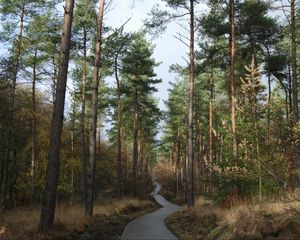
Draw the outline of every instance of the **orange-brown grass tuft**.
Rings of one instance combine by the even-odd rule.
[[[206,240],[208,235],[217,225],[219,213],[218,211],[211,202],[202,198],[200,198],[195,202],[195,206],[193,208],[185,209],[184,210],[174,214],[171,217],[167,218],[166,223],[168,227],[171,231],[177,235],[179,239],[189,240],[200,239]]]
[[[300,239],[300,203],[295,201],[287,203],[281,202],[265,202],[260,205],[256,204],[241,204],[228,209],[221,208],[213,205],[210,201],[201,198],[196,201],[195,207],[190,209],[186,209],[170,217],[167,221],[169,227],[177,234],[179,238],[184,240],[191,239],[201,239],[210,240],[214,239],[227,240],[249,240],[272,239],[293,240]]]
[[[83,232],[87,226],[94,219],[85,219],[84,210],[81,205],[72,205],[64,204],[58,206],[56,210],[55,221],[55,230],[52,232],[46,235],[37,234],[38,226],[40,215],[40,209],[36,208],[21,208],[10,211],[0,218],[0,240],[15,240],[20,239],[24,240],[39,239],[69,239],[68,235],[73,232]],[[94,213],[98,217],[109,217],[118,214],[125,214],[138,211],[148,207],[152,204],[147,201],[143,201],[127,198],[129,199],[118,200],[114,200],[109,203],[103,204],[95,204]],[[59,235],[54,238],[50,236]]]
[[[267,239],[265,238],[274,239],[300,239],[300,203],[295,201],[287,203],[281,202],[276,202],[270,203],[266,202],[260,205],[256,204],[241,205],[222,211],[222,221],[218,224],[227,230],[227,235],[232,237],[228,239]]]

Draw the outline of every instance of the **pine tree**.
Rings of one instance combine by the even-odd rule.
[[[153,47],[147,42],[145,38],[144,33],[138,32],[135,36],[133,42],[129,45],[127,54],[123,59],[122,64],[122,68],[121,72],[122,76],[128,85],[128,92],[131,96],[133,100],[133,104],[134,108],[133,114],[134,118],[133,123],[133,154],[132,158],[133,186],[133,195],[137,197],[138,191],[137,192],[138,176],[138,165],[139,161],[138,156],[139,156],[138,147],[138,134],[140,125],[139,118],[141,111],[141,106],[143,99],[152,92],[157,90],[153,85],[158,83],[162,80],[155,79],[156,75],[154,72],[154,67],[158,65],[152,58],[153,51]]]
[[[99,0],[99,8],[97,22],[97,30],[95,51],[95,55],[93,75],[92,100],[91,120],[90,124],[89,145],[89,160],[88,164],[87,185],[87,207],[86,211],[87,215],[91,217],[93,215],[93,211],[95,182],[95,162],[97,135],[96,137],[97,131],[98,103],[99,74],[101,57],[102,40],[103,20],[105,4],[105,0]]]
[[[70,47],[71,37],[71,30],[73,17],[74,1],[72,0],[66,0],[66,3],[64,17],[63,30],[61,42],[61,51],[62,55],[59,69],[58,76],[56,94],[53,116],[52,125],[50,144],[48,159],[48,166],[45,190],[43,204],[41,214],[39,229],[42,231],[46,231],[52,228],[54,223],[54,219],[56,202],[57,188],[59,176],[59,163],[60,149],[61,137],[63,122],[65,99],[66,86],[67,80],[69,60]]]

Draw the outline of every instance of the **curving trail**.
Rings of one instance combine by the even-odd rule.
[[[162,196],[158,193],[161,189],[161,185],[155,182],[156,188],[151,194],[154,198],[156,202],[162,206],[160,209],[136,219],[129,223],[125,228],[121,237],[121,240],[178,240],[178,238],[173,235],[167,228],[164,223],[164,219],[171,214],[179,210],[180,208],[179,206],[168,201]]]

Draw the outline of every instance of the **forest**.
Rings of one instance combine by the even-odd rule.
[[[163,235],[152,238],[128,233],[131,221],[154,211],[169,210],[168,214],[163,214],[162,225],[174,234],[167,239],[300,239],[300,164],[299,73],[300,2],[296,0],[155,0],[149,12],[141,18],[143,27],[132,31],[128,25],[138,13],[135,6],[146,4],[146,0],[121,1],[134,12],[131,17],[123,16],[117,27],[110,18],[121,19],[115,8],[121,2],[111,0],[0,0],[0,240],[107,239],[162,239]],[[156,42],[169,31],[172,24],[176,24],[176,32],[171,33],[177,44],[171,51],[180,54],[178,49],[184,49],[183,63],[174,62],[169,66],[155,58]],[[161,66],[168,69],[171,77],[163,78],[156,71]],[[163,91],[169,94],[163,98]],[[151,219],[150,225],[156,226]]]

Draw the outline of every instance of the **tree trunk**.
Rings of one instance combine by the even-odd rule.
[[[146,187],[148,183],[149,178],[148,180],[149,173],[148,175],[149,169],[149,161],[150,161],[152,156],[151,155],[151,148],[150,144],[146,144],[148,145],[147,150],[147,154],[145,158],[144,171],[144,187],[145,185],[144,191],[144,195],[148,194],[147,193],[147,187]]]
[[[7,189],[8,176],[8,172],[9,166],[8,168],[9,162],[9,142],[8,142],[4,145],[6,150],[4,157],[4,160],[2,166],[1,182],[0,195],[0,213],[4,211],[5,210]],[[7,129],[7,137],[9,140],[9,132]],[[6,124],[9,125],[9,124],[10,123]]]
[[[89,165],[87,179],[88,192],[87,197],[87,202],[88,204],[86,210],[86,215],[90,217],[93,215],[94,190],[95,168],[96,143],[97,133],[97,119],[98,97],[99,79],[100,61],[101,57],[102,37],[102,29],[104,10],[105,0],[99,0],[99,9],[97,25],[98,29],[97,30],[96,42],[95,57],[93,77],[93,82],[92,105],[92,113],[90,130],[89,143]]]
[[[256,82],[255,76],[252,76],[252,83],[251,81],[252,89],[252,95],[251,100],[252,98],[252,107],[253,125],[255,133],[255,142],[256,154],[256,158],[258,166],[258,179],[259,185],[258,189],[259,193],[259,204],[261,203],[262,197],[262,181],[261,164],[260,153],[258,131],[257,109],[257,99]],[[253,54],[252,59],[251,68],[254,72],[255,68],[255,57]]]
[[[81,86],[81,108],[80,129],[80,140],[81,144],[80,148],[81,152],[82,172],[82,190],[83,194],[82,195],[82,199],[86,210],[87,208],[87,168],[87,155],[85,127],[85,123],[86,101],[86,93],[87,71],[87,32],[85,28],[84,27],[83,46],[83,72]]]
[[[15,148],[14,129],[15,102],[16,92],[17,80],[20,64],[20,59],[22,50],[23,34],[24,25],[25,9],[25,4],[24,2],[21,9],[20,18],[19,34],[18,37],[17,50],[13,62],[14,66],[12,74],[12,87],[11,100],[9,112],[9,118],[7,128],[8,133],[7,146],[9,150],[7,155],[4,161],[4,171],[2,179],[2,183],[0,187],[0,212],[4,210],[8,186],[9,164],[10,160],[13,164],[14,167],[16,160],[15,158],[16,154]],[[15,172],[15,169],[12,171]]]
[[[72,112],[71,132],[70,131],[71,143],[71,205],[75,204],[74,203],[74,194],[75,190],[74,181],[74,159],[74,140],[75,124],[75,120],[76,102],[76,98],[74,97],[73,107]]]
[[[211,168],[213,161],[213,107],[214,89],[214,72],[213,65],[211,69],[210,88],[210,95],[209,114],[209,170],[208,168],[209,174],[209,189],[211,195],[212,189],[212,172]]]
[[[291,6],[291,36],[292,50],[291,48],[292,54],[291,52],[292,58],[292,89],[293,109],[293,122],[295,125],[298,121],[299,116],[298,111],[298,92],[297,73],[297,51],[296,32],[296,26],[295,7],[295,0],[291,0],[290,2]]]
[[[288,95],[289,101],[289,126],[291,129],[292,125],[292,118],[291,120],[292,116],[293,108],[292,91],[292,79],[291,66],[288,66],[288,89],[289,97]]]
[[[138,94],[137,90],[135,90],[134,107],[134,129],[133,148],[133,160],[132,164],[133,174],[133,196],[136,197],[137,195],[137,173],[138,155]]]
[[[122,147],[121,149],[123,157],[122,160],[123,160],[123,164],[124,170],[122,182],[124,183],[123,188],[124,193],[125,195],[128,194],[128,160],[127,147],[126,138],[124,132],[124,130],[121,126],[121,137]]]
[[[60,152],[61,138],[64,114],[65,97],[69,60],[70,47],[71,37],[71,29],[72,25],[74,4],[74,0],[66,0],[66,3],[64,16],[63,31],[61,41],[61,58],[58,75],[56,94],[53,116],[51,134],[50,145],[48,159],[48,167],[47,172],[45,189],[40,220],[39,229],[42,231],[46,231],[52,228],[54,224],[54,219],[56,203],[57,192],[57,188],[59,176],[59,162]]]
[[[298,123],[299,119],[298,106],[298,94],[297,71],[297,52],[296,31],[296,27],[295,4],[295,0],[291,0],[290,2],[291,16],[291,41],[292,47],[291,51],[292,61],[292,98],[293,102],[292,107],[293,107],[292,116],[292,122],[294,128]],[[299,143],[297,134],[293,132],[292,135],[293,147],[293,151],[295,178],[295,192],[300,195],[300,143]]]
[[[33,68],[32,90],[32,130],[31,128],[32,134],[31,139],[32,143],[32,147],[31,162],[31,170],[32,184],[31,203],[35,202],[34,201],[35,192],[36,178],[36,131],[36,83],[37,77],[36,73],[37,61],[37,49],[35,49]]]
[[[189,55],[190,59],[189,74],[189,87],[188,120],[188,136],[187,159],[187,201],[188,207],[190,207],[194,206],[194,172],[193,149],[193,108],[194,86],[194,61],[195,57],[194,46],[194,30],[195,32],[194,25],[194,0],[190,0],[190,51]]]
[[[176,163],[176,168],[175,183],[176,187],[175,190],[175,194],[174,194],[176,198],[178,192],[180,191],[180,180],[179,176],[180,168],[181,149],[181,138],[179,130],[179,128],[178,127],[177,134],[177,146]]]
[[[123,194],[122,177],[122,147],[121,128],[121,96],[120,83],[118,75],[118,52],[115,58],[115,64],[114,69],[115,73],[115,77],[117,85],[117,146],[118,150],[117,155],[117,169],[118,167],[117,174],[117,179],[118,177],[117,186],[117,195],[120,199],[121,198]]]
[[[233,0],[229,0],[230,10],[229,14],[230,30],[230,81],[230,85],[231,107],[231,116],[232,132],[233,156],[235,164],[236,165],[238,165],[238,152],[237,139],[236,118],[236,103],[237,105],[236,98],[235,76],[235,66],[236,50],[236,46],[235,25],[235,1]]]
[[[142,104],[141,109],[141,122],[139,130],[140,134],[139,140],[139,148],[140,146],[139,153],[139,160],[140,164],[139,169],[140,176],[142,177],[144,173],[143,168],[144,170],[144,149],[145,141],[144,124],[144,107]],[[144,102],[144,97],[142,97],[143,99]],[[145,185],[144,187],[146,187]]]
[[[35,49],[34,61],[33,66],[33,70],[32,89],[32,149],[31,168],[31,175],[33,179],[33,181],[35,180],[35,176],[36,160],[35,161],[36,153],[35,155],[36,151],[36,80],[37,76],[36,74],[37,56],[37,49]]]
[[[270,133],[271,115],[271,99],[272,95],[271,82],[270,63],[270,52],[268,47],[267,46],[268,58],[267,68],[268,82],[268,100],[267,117],[267,152],[268,160],[270,160]]]
[[[52,90],[52,99],[53,107],[54,109],[54,105],[56,96],[55,96],[57,85],[58,74],[57,69],[57,62],[56,57],[54,52],[52,58],[52,63],[54,67],[54,69],[52,77],[52,86],[51,84]]]

